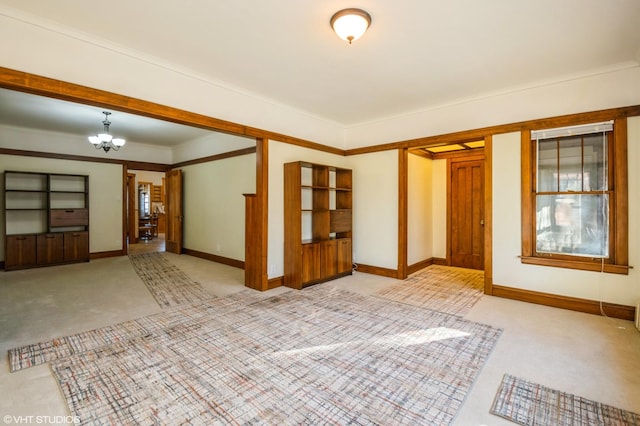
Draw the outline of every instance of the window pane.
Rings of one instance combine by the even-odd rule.
[[[559,163],[559,188],[558,192],[577,191],[582,191],[582,137],[575,137],[573,138],[562,138],[559,142],[559,154],[560,158]]]
[[[608,190],[608,176],[607,139],[606,135],[601,134],[585,135],[584,142],[584,177],[585,191]]]
[[[557,179],[557,169],[558,165],[557,158],[557,139],[538,141],[537,166],[537,192],[558,192]]]
[[[577,194],[573,195],[536,195],[536,248],[537,252],[564,254],[591,257],[608,257],[609,237],[609,194],[586,195]]]

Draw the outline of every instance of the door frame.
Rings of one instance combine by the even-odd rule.
[[[452,266],[452,234],[453,230],[451,217],[453,209],[452,202],[453,164],[457,163],[475,161],[479,161],[483,162],[483,175],[486,173],[486,160],[484,152],[476,152],[466,155],[447,158],[446,172],[447,176],[446,182],[447,188],[447,210],[446,215],[447,219],[446,224],[446,262],[447,266]],[[486,198],[486,178],[483,176],[483,192],[482,196],[483,204],[483,230],[486,223],[486,212],[485,208]],[[486,231],[483,231],[482,251],[483,251],[483,271],[486,266],[485,255],[485,249]]]

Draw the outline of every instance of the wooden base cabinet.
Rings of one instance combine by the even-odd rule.
[[[27,268],[37,266],[36,241],[36,235],[11,235],[6,237],[5,254],[5,268],[6,270]]]
[[[284,165],[285,175],[285,198],[284,285],[292,288],[300,289],[310,285],[352,274],[352,170],[304,162],[295,162]]]
[[[37,261],[38,265],[44,265],[60,263],[64,261],[64,237],[62,233],[50,233],[44,234],[37,235]]]
[[[28,171],[4,171],[5,270],[11,270],[76,262],[89,261],[89,177],[85,175],[77,175],[54,173],[40,173]]]

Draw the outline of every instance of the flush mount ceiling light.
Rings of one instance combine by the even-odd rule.
[[[333,29],[340,38],[351,43],[362,36],[371,24],[371,16],[366,11],[355,8],[351,8],[341,10],[335,13],[330,20],[330,24]]]
[[[106,152],[112,149],[115,151],[119,150],[126,143],[125,139],[119,138],[114,138],[109,132],[109,127],[111,123],[108,118],[111,112],[102,111],[105,116],[105,120],[102,122],[104,127],[104,132],[93,136],[89,136],[89,140],[91,144],[93,144],[96,149],[102,149]]]

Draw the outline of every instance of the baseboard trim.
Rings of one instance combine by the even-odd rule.
[[[242,261],[221,256],[212,254],[190,249],[183,248],[181,253],[219,263],[238,268],[243,269],[245,268],[245,263]]]
[[[434,260],[433,258],[429,258],[418,262],[408,266],[407,268],[407,272],[409,275],[434,264]]]
[[[366,273],[388,277],[393,278],[397,278],[398,274],[398,271],[394,269],[385,268],[373,266],[362,264],[356,264],[357,266],[356,271]]]
[[[90,253],[90,260],[91,260],[106,258],[124,256],[123,250],[111,250],[113,251],[109,251]]]
[[[279,287],[284,286],[284,276],[279,276],[281,277],[276,277],[268,279],[268,290]]]
[[[447,262],[445,258],[435,258],[434,257],[420,261],[408,266],[407,271],[408,274],[412,274],[416,272],[429,266],[434,265],[446,266]]]
[[[498,285],[494,284],[492,294],[493,296],[559,308],[598,315],[602,315],[600,308],[600,302],[591,300],[539,292]],[[632,321],[634,321],[635,315],[635,307],[604,302],[602,304],[602,311],[609,317]]]

